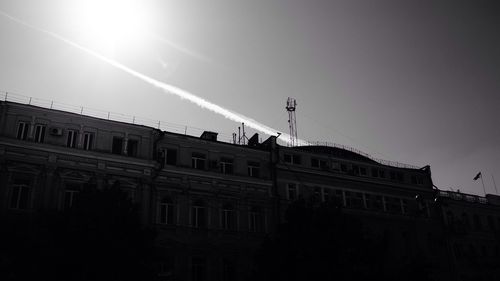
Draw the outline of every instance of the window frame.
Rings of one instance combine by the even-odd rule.
[[[27,140],[29,129],[29,123],[25,121],[19,121],[17,127],[16,138],[19,140]]]

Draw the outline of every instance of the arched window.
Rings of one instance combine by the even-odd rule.
[[[205,204],[206,203],[201,200],[196,200],[195,202],[194,200],[191,210],[191,225],[194,227],[199,228],[203,228],[207,226],[207,222],[206,217],[207,217]]]
[[[221,227],[225,230],[234,230],[235,228],[235,214],[234,207],[230,204],[224,204],[222,208],[221,215]]]
[[[174,208],[175,210],[173,200],[169,197],[165,197],[161,200],[160,205],[160,210],[159,223],[162,224],[171,225],[175,224],[174,221]]]

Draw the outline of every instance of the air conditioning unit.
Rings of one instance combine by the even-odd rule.
[[[50,135],[57,136],[62,136],[63,133],[63,129],[61,128],[56,128],[54,127],[50,129]]]

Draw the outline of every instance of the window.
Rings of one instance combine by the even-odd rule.
[[[21,179],[16,179],[12,185],[12,187],[11,191],[12,191],[10,203],[10,208],[15,209],[28,209],[29,207],[29,202],[31,193],[30,182],[29,180]]]
[[[136,157],[138,152],[138,141],[136,140],[129,139],[127,142],[127,156],[132,157]]]
[[[342,164],[341,162],[340,167],[341,172],[347,172],[347,165],[343,163]]]
[[[43,143],[44,142],[45,132],[46,126],[45,125],[37,124],[35,127],[35,142],[39,143]]]
[[[298,188],[296,184],[290,183],[288,184],[287,185],[287,199],[292,201],[297,199],[298,195]]]
[[[389,176],[390,174],[390,179],[396,181],[402,182],[404,181],[404,177],[402,172],[400,172],[390,171]]]
[[[358,175],[360,174],[360,170],[359,166],[355,165],[352,165],[352,171],[354,175]]]
[[[206,210],[204,202],[200,200],[196,200],[193,204],[191,212],[192,212],[191,217],[191,224],[193,227],[200,228],[206,227]]]
[[[408,200],[404,199],[400,199],[401,203],[401,208],[402,214],[408,214]]]
[[[192,168],[197,169],[204,170],[205,168],[206,157],[205,154],[194,152],[192,154]]]
[[[360,167],[360,175],[365,176],[367,175],[367,169],[364,167]]]
[[[259,208],[255,207],[253,207],[250,209],[249,216],[249,231],[252,232],[262,232],[263,230],[263,219],[262,214]]]
[[[93,133],[89,132],[84,132],[83,139],[83,149],[86,150],[91,150],[93,146],[93,140],[94,138]]]
[[[296,164],[301,164],[301,159],[300,155],[296,155],[284,154],[284,161],[285,163]]]
[[[173,280],[175,260],[172,256],[167,256],[163,261],[159,262],[158,267],[158,275],[160,280]]]
[[[67,188],[65,191],[64,200],[64,209],[66,210],[72,208],[76,203],[78,198],[79,192],[78,190],[72,189]]]
[[[206,259],[201,257],[193,257],[191,261],[191,269],[192,281],[202,281],[206,280]]]
[[[160,205],[160,210],[159,223],[162,224],[170,225],[174,224],[174,206],[173,202],[170,197],[166,197],[161,200]]]
[[[323,193],[322,201],[325,202],[329,201],[330,195],[330,190],[326,188],[324,188],[322,189]]]
[[[412,174],[411,179],[412,184],[422,185],[423,183],[423,177],[420,175],[413,175]]]
[[[384,170],[376,168],[372,168],[371,171],[372,169],[372,177],[375,177],[386,178],[386,175]]]
[[[493,219],[489,214],[487,217],[489,229],[492,230],[496,230],[496,228],[495,223]]]
[[[364,205],[363,194],[358,192],[345,191],[345,195],[346,207],[353,208],[364,208]]]
[[[29,128],[28,124],[25,122],[20,122],[18,123],[17,134],[17,139],[24,140],[26,141]]]
[[[225,230],[234,230],[235,228],[235,212],[233,206],[229,204],[225,204],[222,208],[221,215],[221,227]]]
[[[384,211],[383,201],[382,196],[378,195],[370,194],[365,194],[366,205],[368,209],[373,210],[380,211]]]
[[[123,145],[123,138],[119,137],[113,137],[112,146],[112,154],[122,155]]]
[[[220,163],[220,172],[224,174],[233,174],[233,159],[227,158],[221,158]]]
[[[321,192],[321,188],[317,187],[315,188],[314,189],[314,193],[313,197],[314,201],[317,201],[322,200]]]
[[[466,227],[466,229],[470,227],[469,217],[468,217],[467,213],[462,213],[461,218],[462,223],[464,227],[465,229]]]
[[[224,258],[222,262],[222,281],[232,281],[236,280],[236,268],[233,260],[232,260],[228,258]]]
[[[75,130],[68,130],[67,143],[67,147],[74,148],[76,147],[77,135],[77,131]]]
[[[479,215],[475,214],[473,216],[474,225],[477,231],[478,230],[482,230],[482,223],[480,218]]]
[[[315,168],[319,168],[320,167],[319,164],[320,166],[319,161],[319,159],[313,158],[311,160],[311,167]]]
[[[260,177],[260,163],[251,161],[250,161],[247,163],[248,167],[248,176],[258,178]]]
[[[164,164],[169,165],[176,165],[177,163],[177,150],[175,149],[167,148],[163,150],[164,156]]]
[[[401,214],[402,212],[401,206],[401,202],[399,198],[391,197],[385,197],[385,203],[386,211],[390,213],[397,214]]]

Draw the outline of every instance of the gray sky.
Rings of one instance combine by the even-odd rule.
[[[299,138],[339,143],[355,147],[376,157],[421,166],[431,164],[434,182],[441,189],[454,188],[468,193],[483,194],[481,183],[472,181],[477,171],[482,171],[487,192],[495,193],[491,175],[500,183],[500,78],[500,10],[493,1],[263,1],[138,1],[142,5],[133,10],[137,15],[127,16],[147,23],[150,34],[128,34],[115,38],[113,47],[109,38],[96,38],[81,21],[82,6],[75,1],[61,0],[34,1],[0,0],[0,10],[39,28],[54,32],[72,41],[98,52],[150,77],[175,86],[284,132],[289,132],[285,107],[286,97],[295,97],[298,103],[296,112]],[[229,140],[232,132],[237,132],[238,124],[156,88],[76,48],[0,15],[0,90],[77,105],[134,115],[220,132],[223,140]],[[108,20],[123,12],[119,6],[112,7]]]

